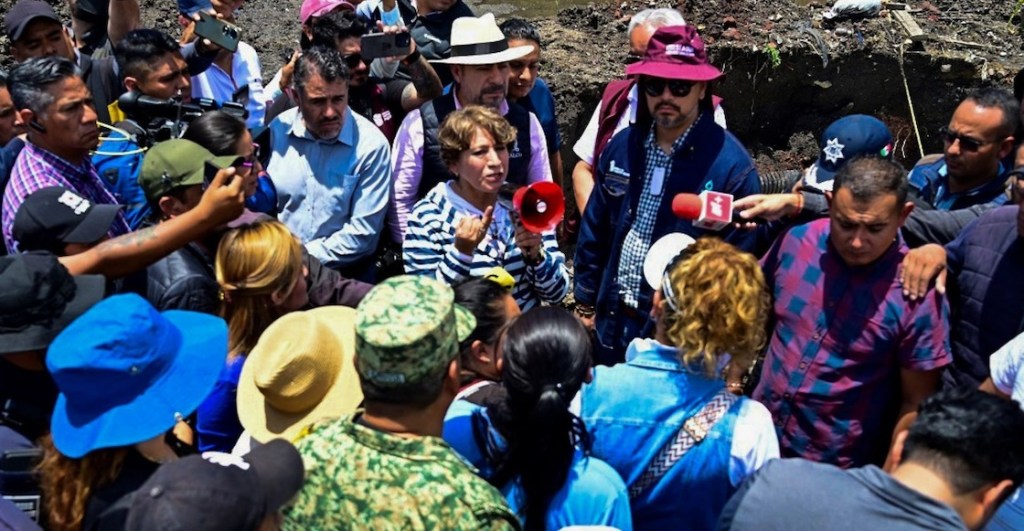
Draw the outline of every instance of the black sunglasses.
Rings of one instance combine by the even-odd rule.
[[[940,128],[940,134],[945,144],[950,145],[955,141],[959,141],[959,145],[962,150],[969,152],[977,152],[982,146],[992,142],[980,140],[962,135],[953,131],[946,127]]]
[[[667,85],[669,90],[674,97],[686,97],[691,91],[694,84],[690,81],[649,77],[644,77],[642,81],[645,93],[651,97],[656,97],[662,95]]]
[[[343,56],[342,58],[346,65],[350,70],[358,68],[363,61],[363,57],[358,53],[354,53]]]

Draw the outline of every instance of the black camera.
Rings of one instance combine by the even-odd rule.
[[[221,110],[244,121],[249,116],[243,104],[234,102],[221,103],[207,98],[198,99],[187,103],[180,98],[174,98],[166,100],[144,95],[135,91],[130,91],[118,98],[118,107],[145,129],[150,141],[154,143],[174,138],[179,138],[189,123],[207,111]]]

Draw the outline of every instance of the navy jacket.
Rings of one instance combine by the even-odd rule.
[[[982,186],[960,194],[949,193],[947,170],[944,157],[932,161],[923,160],[914,167],[908,176],[911,200],[920,208],[931,210],[953,210],[966,209],[976,205],[990,204],[1001,205],[1006,204],[1009,198],[1006,193],[1006,170],[1000,165],[997,176]]]
[[[601,154],[595,173],[595,184],[582,222],[575,258],[575,297],[578,302],[596,306],[598,314],[598,335],[603,336],[602,316],[615,317],[619,306],[618,266],[625,237],[635,218],[642,188],[646,162],[644,142],[650,130],[649,124],[639,122],[616,134]],[[657,215],[651,243],[671,232],[684,232],[696,238],[706,235],[718,236],[745,250],[752,248],[757,238],[753,232],[729,228],[716,232],[694,227],[691,221],[679,219],[672,213],[672,200],[678,193],[698,193],[706,189],[733,194],[736,198],[761,192],[760,181],[752,160],[745,148],[732,134],[715,124],[712,113],[706,111],[698,119],[681,147],[674,156],[671,171],[664,184],[664,193]],[[638,310],[642,315],[650,312],[653,292],[648,286],[642,284]],[[607,345],[618,342],[618,338],[608,336],[601,339]]]
[[[1020,333],[1024,327],[1024,273],[1024,239],[1017,233],[1018,206],[1003,206],[987,212],[965,228],[958,238],[946,246],[948,268],[955,283],[950,286],[953,362],[948,368],[945,378],[947,384],[976,387],[989,376],[989,356]]]

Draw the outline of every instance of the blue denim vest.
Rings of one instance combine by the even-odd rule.
[[[603,460],[616,469],[628,485],[633,484],[645,470],[662,447],[675,437],[685,421],[699,411],[724,386],[724,382],[707,378],[699,371],[686,370],[677,357],[677,350],[649,340],[636,340],[627,348],[626,363],[610,367],[596,366],[593,381],[581,390],[581,415],[593,436],[592,455]],[[738,412],[745,398],[741,398],[712,429],[706,438],[680,459],[658,483],[631,501],[635,529],[715,529],[721,511],[734,490],[729,477],[729,464],[733,430]]]

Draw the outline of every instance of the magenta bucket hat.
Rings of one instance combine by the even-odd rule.
[[[645,75],[662,78],[703,82],[715,80],[723,75],[719,69],[708,63],[705,45],[694,27],[689,25],[660,27],[653,35],[648,44],[643,60],[627,67],[626,71],[627,75]]]

